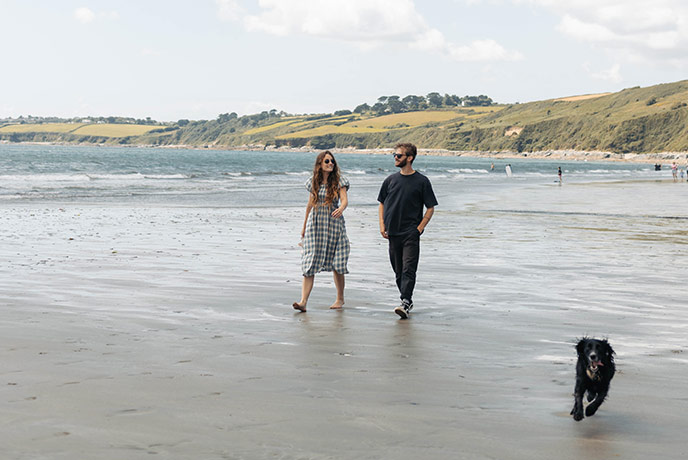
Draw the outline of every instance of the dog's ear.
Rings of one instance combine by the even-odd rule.
[[[583,353],[586,340],[587,339],[583,338],[579,340],[576,346],[576,348],[578,355],[584,354]]]
[[[612,357],[615,353],[615,352],[611,346],[605,338],[602,342],[609,356]]]

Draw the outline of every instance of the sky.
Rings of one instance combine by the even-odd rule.
[[[273,109],[295,114],[324,113],[353,108],[364,102],[372,105],[381,96],[425,95],[431,91],[461,96],[485,94],[500,103],[527,102],[574,95],[608,92],[687,79],[688,61],[688,0],[121,0],[0,0],[0,117],[37,116],[81,117],[90,116],[127,116],[165,121],[211,119],[222,113],[251,114]]]

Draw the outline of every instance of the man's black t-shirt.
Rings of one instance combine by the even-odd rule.
[[[378,196],[378,200],[384,207],[383,219],[387,233],[391,236],[406,235],[417,228],[423,217],[423,207],[432,208],[438,204],[430,182],[427,177],[416,171],[410,175],[403,175],[399,172],[388,176],[383,183]]]

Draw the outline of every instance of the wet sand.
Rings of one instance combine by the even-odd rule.
[[[226,459],[247,458],[323,458],[610,459],[685,458],[688,400],[685,396],[688,276],[687,186],[666,181],[529,187],[453,197],[438,184],[439,207],[424,237],[413,318],[401,322],[392,312],[396,297],[384,241],[378,237],[376,206],[351,207],[345,215],[352,248],[344,311],[329,311],[335,288],[329,274],[318,275],[307,314],[292,311],[300,286],[298,235],[304,210],[297,208],[197,208],[35,204],[3,206],[0,278],[1,435],[4,459],[97,459],[180,458]],[[576,423],[569,415],[573,400],[575,338],[585,335],[608,337],[617,352],[617,370],[609,397],[595,416]]]

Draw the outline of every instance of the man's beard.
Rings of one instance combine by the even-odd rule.
[[[408,158],[404,158],[400,163],[396,165],[397,167],[401,168],[405,167],[408,162]]]

